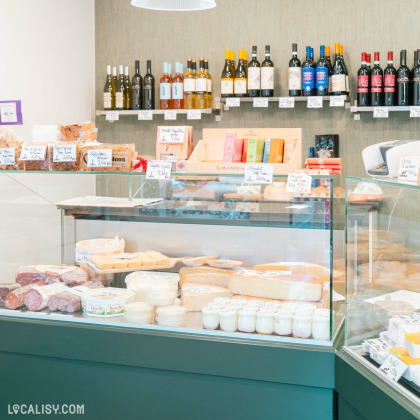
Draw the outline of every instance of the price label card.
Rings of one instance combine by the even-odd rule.
[[[250,165],[245,165],[245,177],[244,182],[254,184],[271,184],[273,181],[273,165],[261,164],[254,164]]]
[[[294,97],[280,97],[279,100],[279,108],[294,108],[295,106],[295,102]]]
[[[355,113],[354,116],[354,120],[359,121],[360,119],[360,113]]]
[[[172,162],[168,161],[162,161],[157,160],[153,161],[148,161],[146,176],[146,179],[157,180],[162,180],[169,181],[171,178],[171,174]]]
[[[307,109],[308,108],[322,108],[323,106],[323,99],[324,98],[315,96],[313,97],[308,97]]]
[[[162,126],[159,130],[159,135],[158,142],[161,143],[167,143],[171,144],[182,143],[184,142],[185,132],[185,127],[181,126]]]
[[[229,107],[240,107],[240,98],[227,98],[226,101],[226,105]]]
[[[90,262],[90,251],[89,249],[79,248],[75,248],[75,261],[78,263],[85,263]]]
[[[146,111],[139,111],[138,114],[138,120],[153,120],[153,115],[152,111],[148,110],[144,110]]]
[[[312,177],[309,175],[302,173],[290,173],[288,176],[286,190],[287,192],[298,193],[310,193],[311,189]]]
[[[190,120],[200,120],[201,118],[201,110],[188,110],[187,113],[187,119]]]
[[[3,165],[15,165],[15,149],[13,148],[0,148],[0,164]]]
[[[253,99],[253,107],[255,107],[259,108],[259,107],[263,108],[267,108],[268,106],[268,98],[263,98],[259,97]]]
[[[118,121],[119,119],[119,112],[117,111],[109,111],[107,112],[106,113],[106,121]]]
[[[410,117],[415,118],[419,118],[420,116],[420,106],[413,106],[411,107],[410,108]]]
[[[416,159],[405,158],[401,158],[400,161],[399,171],[398,178],[399,180],[408,181],[417,181],[419,172],[419,161]]]
[[[330,107],[343,107],[344,105],[344,97],[342,96],[330,96]]]
[[[389,111],[388,107],[374,107],[373,117],[376,118],[388,118],[389,116]]]
[[[112,149],[96,149],[92,150],[88,150],[87,155],[87,166],[90,167],[111,167],[112,165]]]
[[[76,145],[72,144],[73,145],[57,145],[53,146],[53,162],[75,162],[76,160]]]
[[[386,374],[387,377],[393,381],[397,382],[405,372],[408,368],[408,365],[402,361],[397,357],[393,355],[389,355],[385,361],[380,367],[379,369]]]
[[[164,119],[167,120],[176,120],[177,116],[176,111],[172,110],[165,110],[164,115]]]
[[[28,160],[41,161],[45,160],[46,152],[46,145],[23,145],[22,148],[21,153],[20,160]]]

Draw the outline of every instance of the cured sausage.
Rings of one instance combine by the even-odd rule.
[[[3,304],[4,306],[5,299],[8,294],[13,291],[21,287],[21,285],[17,283],[6,283],[4,284],[0,284],[0,305]]]
[[[81,309],[81,298],[71,293],[64,291],[57,293],[50,297],[48,302],[48,306],[51,311],[75,312]]]
[[[51,296],[55,295],[60,290],[61,286],[58,284],[47,285],[42,287],[38,286],[34,286],[25,292],[23,300],[25,305],[27,306],[29,310],[33,311],[37,311],[42,309],[48,306],[48,302]]]
[[[36,286],[42,286],[44,285],[44,281],[42,279],[41,281],[21,287],[15,290],[10,292],[6,297],[5,302],[6,307],[13,310],[18,308],[24,305],[24,296],[27,291]]]

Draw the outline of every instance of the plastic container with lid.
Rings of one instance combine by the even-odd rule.
[[[125,248],[125,240],[117,236],[114,238],[107,238],[93,239],[80,241],[76,243],[76,248],[89,249],[91,255],[94,254],[112,254],[123,253]]]
[[[125,281],[127,288],[135,292],[135,301],[148,301],[148,295],[153,292],[174,292],[177,296],[178,290],[179,274],[176,273],[160,272],[142,271],[144,272],[134,272],[125,277]]]
[[[274,330],[274,311],[270,310],[261,310],[257,312],[256,317],[257,315],[256,322],[256,329],[257,333],[261,334],[265,334],[268,335],[273,334]]]
[[[329,316],[325,316],[325,315],[319,313],[314,315],[312,319],[312,334],[313,338],[317,340],[328,341],[330,338],[330,321]]]
[[[311,315],[305,314],[294,314],[293,319],[293,337],[298,338],[310,338],[312,331],[312,325]]]
[[[238,330],[242,332],[249,333],[254,333],[256,330],[256,315],[257,311],[252,309],[243,309],[238,312]]]
[[[220,328],[224,331],[229,332],[233,332],[237,331],[237,311],[232,309],[223,309],[219,311],[220,324]]]
[[[145,302],[131,302],[126,304],[126,309],[125,316],[126,320],[130,323],[143,324],[152,324],[154,317],[154,310],[153,306]]]
[[[278,335],[285,336],[291,336],[293,329],[292,330],[293,323],[293,311],[286,309],[282,308],[277,311],[274,315],[274,333]]]
[[[187,308],[181,305],[172,305],[170,306],[161,306],[156,309],[156,319],[157,323],[161,326],[172,327],[185,327],[187,320]]]
[[[154,306],[166,306],[173,305],[175,300],[177,297],[177,293],[172,291],[164,290],[160,290],[156,291],[152,291],[148,294],[147,299],[148,303],[149,303]]]
[[[212,303],[225,304],[229,304],[231,301],[231,299],[227,298],[215,298]]]
[[[202,309],[202,325],[204,329],[214,330],[218,328],[219,326],[219,309],[212,307],[207,306]]]

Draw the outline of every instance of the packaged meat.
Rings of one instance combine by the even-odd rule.
[[[79,123],[68,125],[60,125],[59,128],[60,133],[59,140],[66,142],[80,142],[82,143],[96,140],[96,136],[97,130],[96,130],[93,122],[87,121],[88,122]]]
[[[47,144],[39,144],[23,144],[22,146],[20,158],[24,163],[24,171],[49,171],[49,149]]]
[[[24,304],[24,297],[25,293],[33,287],[37,286],[41,286],[46,287],[42,285],[44,285],[44,281],[42,280],[35,283],[29,284],[23,287],[18,288],[13,291],[12,291],[6,296],[5,303],[6,307],[13,310],[22,307]]]
[[[10,162],[14,159],[14,163],[0,165],[0,170],[23,170],[24,167],[23,162],[20,158],[22,142],[15,139],[13,132],[6,128],[0,128],[0,149],[9,149],[7,150],[0,150],[3,159],[7,158]]]
[[[73,143],[63,143],[61,144],[49,145],[49,149],[50,169],[53,171],[78,171],[80,167],[80,145]]]
[[[70,285],[82,285],[82,284],[87,282],[87,276],[85,272],[80,268],[77,268],[73,271],[67,272],[62,275],[62,280],[65,284]]]
[[[75,312],[81,309],[81,298],[71,293],[64,291],[53,294],[50,298],[49,297],[48,306],[51,311],[71,312]]]
[[[18,270],[16,274],[16,283],[18,283],[22,286],[25,286],[34,283],[38,281],[44,281],[46,280],[44,272],[37,270],[35,265],[32,265],[28,266],[24,266],[18,269]]]
[[[81,147],[80,160],[80,170],[85,171],[119,172],[131,172],[132,166],[132,162],[135,150],[134,144],[97,144],[93,145],[85,145]],[[111,166],[106,166],[105,163],[101,166],[91,166],[93,161],[97,162],[104,158],[110,149],[112,152],[112,162]]]
[[[37,311],[42,309],[48,306],[48,302],[51,296],[57,293],[61,290],[61,285],[57,284],[50,284],[52,285],[41,286],[35,285],[25,292],[23,299],[25,305],[32,311]]]
[[[6,296],[11,292],[21,287],[21,285],[17,283],[3,283],[5,284],[0,284],[0,305],[4,305]]]
[[[91,280],[84,283],[80,285],[86,287],[88,288],[91,289],[103,288],[104,287],[101,281],[97,280]]]
[[[87,281],[85,272],[80,268],[76,266],[58,265],[33,265],[21,267],[16,274],[16,282],[24,286],[39,280],[44,280],[47,285],[64,281],[63,276],[69,273],[78,273],[74,275],[77,276],[76,280],[71,280],[71,276],[68,284],[79,284]],[[83,282],[81,278],[83,275]]]

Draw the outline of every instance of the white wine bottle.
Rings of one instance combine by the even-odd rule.
[[[115,91],[116,89],[111,76],[111,66],[107,64],[107,76],[104,88],[104,110],[114,110],[115,108]]]

